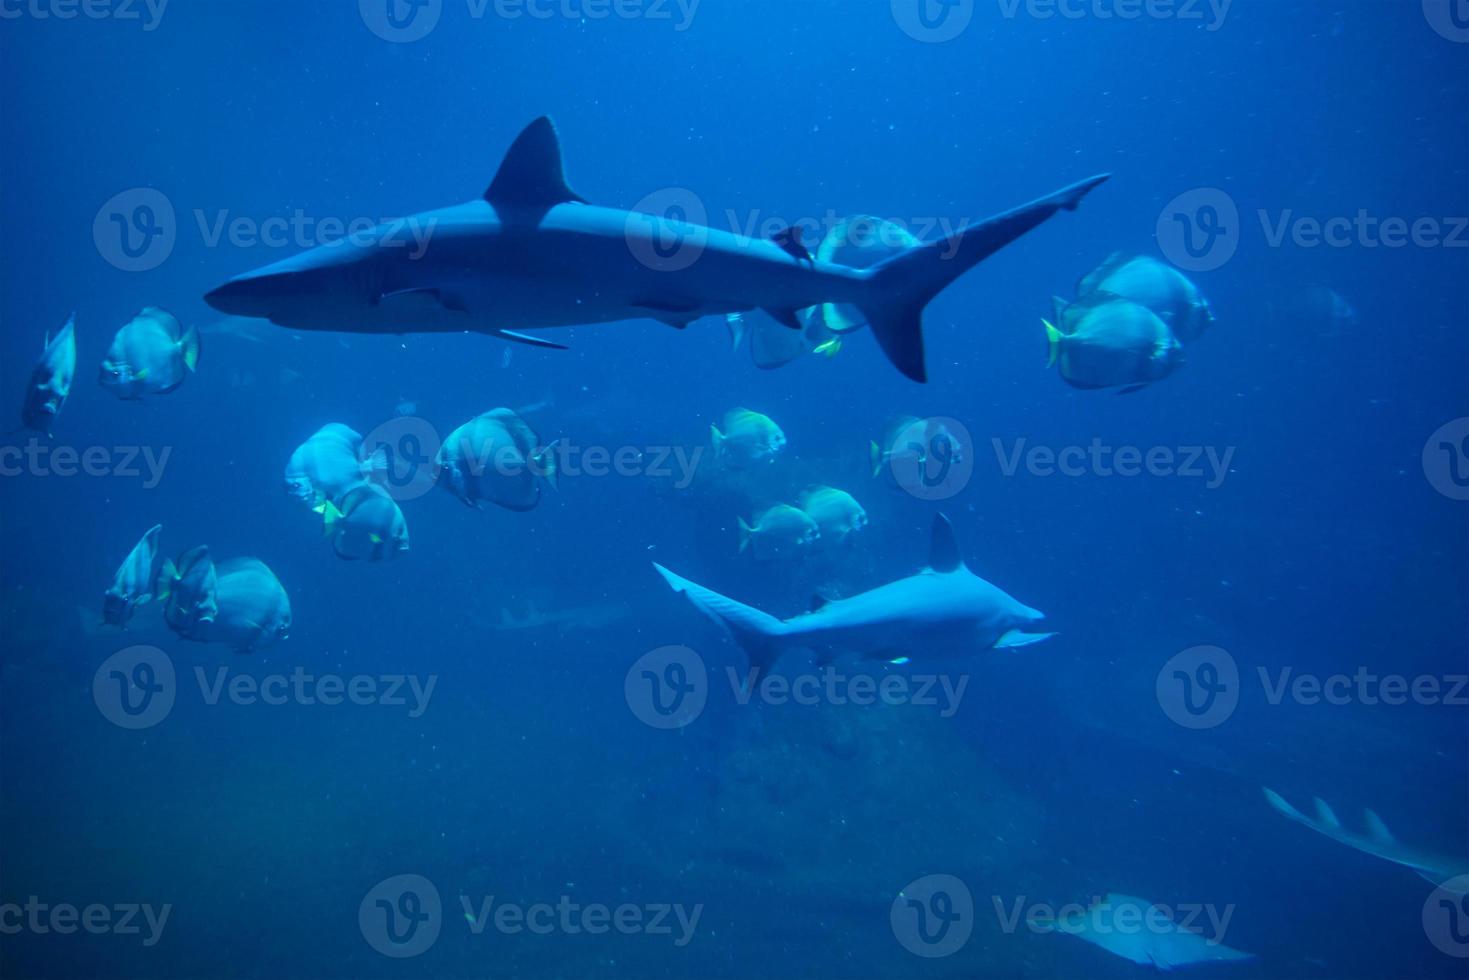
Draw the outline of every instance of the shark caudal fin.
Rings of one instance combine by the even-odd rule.
[[[785,624],[773,616],[729,598],[681,577],[654,562],[654,567],[674,591],[685,594],[694,606],[725,630],[746,654],[752,667],[763,673],[776,661],[782,649],[781,639],[787,630]]]
[[[945,239],[913,247],[874,266],[866,276],[873,286],[869,295],[857,304],[889,360],[902,374],[919,383],[927,381],[921,320],[922,311],[935,296],[966,271],[1062,210],[1075,210],[1084,196],[1111,176],[1104,174],[1074,184],[1050,195],[967,228]]]

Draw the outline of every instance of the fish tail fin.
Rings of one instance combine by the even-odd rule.
[[[324,503],[322,507],[323,525],[323,537],[330,537],[337,522],[343,515],[334,502],[328,499]]]
[[[185,332],[179,340],[179,346],[185,365],[190,372],[196,371],[201,347],[200,336],[197,327],[191,326]]]
[[[872,476],[875,478],[879,475],[882,469],[884,461],[884,450],[874,441],[870,441],[869,446],[869,458],[872,469]]]
[[[736,312],[727,314],[726,320],[731,340],[731,349],[737,352],[748,333],[748,327],[743,314]]]
[[[716,425],[711,424],[710,428],[711,436],[711,444],[715,458],[717,459],[722,455],[725,438]]]
[[[559,473],[557,465],[557,455],[556,448],[561,440],[557,439],[537,451],[532,458],[536,473],[542,477],[553,491],[559,491]]]
[[[739,543],[739,553],[743,554],[750,545],[753,535],[753,529],[742,517],[738,517],[738,523],[740,536]]]
[[[385,482],[389,472],[389,462],[386,446],[378,446],[361,466],[361,474],[363,478],[371,482],[381,484]]]
[[[695,607],[726,631],[747,656],[752,667],[763,672],[773,664],[785,646],[786,624],[772,615],[729,598],[677,575],[655,563],[654,567],[674,591],[685,594]]]
[[[1063,334],[1049,320],[1041,319],[1045,331],[1048,343],[1048,355],[1047,368],[1053,367],[1057,361]]]
[[[888,359],[909,379],[922,383],[927,381],[921,315],[931,300],[966,271],[1062,210],[1075,210],[1084,196],[1109,177],[1101,174],[1059,190],[1050,195],[991,218],[938,241],[912,247],[878,264],[862,276],[872,286],[857,304]]]
[[[173,559],[165,558],[162,562],[152,588],[153,595],[161,603],[166,602],[170,595],[173,584],[178,578],[178,572]]]

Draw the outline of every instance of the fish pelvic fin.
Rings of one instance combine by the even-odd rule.
[[[532,457],[532,461],[535,473],[543,478],[549,487],[554,491],[559,491],[559,472],[557,464],[557,446],[561,440],[557,439],[537,451]]]
[[[1048,343],[1048,353],[1047,368],[1054,367],[1058,359],[1063,335],[1059,329],[1048,320],[1042,319],[1043,325]]]

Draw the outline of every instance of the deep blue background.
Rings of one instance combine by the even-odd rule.
[[[1288,825],[1262,805],[1257,785],[1381,812],[1402,838],[1469,853],[1469,765],[1464,707],[1271,706],[1249,683],[1239,712],[1219,729],[1189,733],[1158,711],[1153,679],[1169,656],[1196,643],[1222,644],[1242,668],[1452,674],[1468,669],[1469,507],[1435,493],[1419,462],[1429,432],[1466,411],[1466,250],[1269,247],[1256,215],[1445,217],[1469,214],[1468,48],[1433,34],[1415,3],[1235,3],[1219,30],[1174,20],[1006,19],[988,2],[956,41],[920,44],[898,30],[886,3],[704,1],[686,32],[667,21],[473,20],[456,0],[424,41],[390,45],[364,28],[355,5],[173,1],[156,31],[104,19],[0,21],[1,213],[0,380],[16,401],[43,336],[76,308],[82,363],[55,442],[170,450],[165,480],[10,475],[0,480],[4,633],[1,899],[175,903],[164,942],[150,950],[118,937],[3,937],[7,975],[251,976],[1136,974],[1132,966],[1064,938],[1003,935],[988,914],[990,894],[1056,902],[1116,889],[1165,902],[1237,903],[1228,943],[1261,954],[1236,976],[1461,976],[1418,925],[1426,883]],[[289,250],[207,245],[193,216],[388,218],[477,196],[521,125],[545,112],[557,119],[572,187],[590,201],[627,207],[658,188],[691,188],[714,221],[853,213],[974,220],[1103,169],[1114,181],[954,285],[926,313],[931,385],[912,386],[859,335],[840,356],[760,373],[711,319],[680,332],[646,321],[561,331],[571,353],[513,350],[485,337],[302,335],[265,327],[264,343],[207,335],[199,372],[176,393],[141,405],[117,402],[92,382],[113,330],[146,304],[207,325],[206,289]],[[947,509],[975,569],[1049,614],[1061,635],[1042,647],[976,662],[964,712],[949,721],[900,713],[718,710],[679,737],[641,727],[623,702],[623,673],[648,648],[689,642],[718,665],[735,657],[649,570],[650,559],[784,616],[800,611],[813,588],[865,589],[920,565],[934,508],[868,478],[865,446],[896,413],[951,415],[972,433],[976,476]],[[711,476],[683,494],[633,478],[568,480],[532,514],[472,513],[441,492],[405,504],[414,549],[389,567],[340,563],[279,480],[292,447],[328,420],[370,430],[406,399],[444,430],[489,407],[532,403],[550,393],[536,427],[583,444],[696,447],[727,408],[746,404],[779,420],[791,449],[749,496]],[[1071,390],[1043,368],[1048,303],[1114,249],[1158,254],[1153,228],[1166,202],[1196,186],[1226,189],[1245,217],[1238,255],[1199,279],[1220,319],[1176,377],[1128,398]],[[221,648],[183,646],[146,617],[125,639],[84,629],[114,568],[144,529],[161,520],[168,554],[198,543],[267,560],[290,591],[296,622],[289,642],[243,663]],[[569,890],[588,901],[705,902],[704,926],[686,950],[650,939],[468,937],[451,904],[444,938],[419,960],[382,960],[357,934],[356,902],[375,881],[404,871],[429,875],[443,891],[548,901]],[[88,693],[97,664],[126,642],[158,642],[183,667],[439,674],[439,692],[421,720],[387,708],[181,706],[156,730],[126,733],[100,718]],[[736,553],[735,515],[820,479],[856,492],[874,525],[849,555],[816,568],[758,568]],[[990,440],[1063,447],[1099,437],[1113,445],[1234,447],[1228,480],[1003,475]],[[982,905],[975,939],[950,961],[912,958],[891,938],[886,905],[906,881],[931,872],[963,876]],[[119,272],[93,246],[92,221],[105,200],[134,186],[166,193],[180,218],[175,251],[153,272]],[[594,632],[495,633],[484,624],[530,598],[542,607],[626,603],[626,617]],[[1348,296],[1360,320],[1338,337],[1277,311],[1318,282]],[[856,758],[827,751],[831,727],[855,726]]]

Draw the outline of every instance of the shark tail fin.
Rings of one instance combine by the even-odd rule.
[[[753,535],[753,528],[741,517],[738,518],[739,534],[739,553],[743,554],[748,548],[751,542]]]
[[[751,667],[763,673],[774,663],[783,648],[782,638],[787,630],[784,623],[767,613],[729,598],[682,577],[655,563],[654,567],[674,591],[685,594],[697,609],[726,631],[747,656]]]
[[[1098,175],[962,230],[942,240],[912,247],[876,265],[865,276],[873,287],[857,305],[889,360],[907,377],[921,383],[927,381],[921,315],[928,303],[963,273],[1050,218],[1060,210],[1075,210],[1084,196],[1110,176]]]

